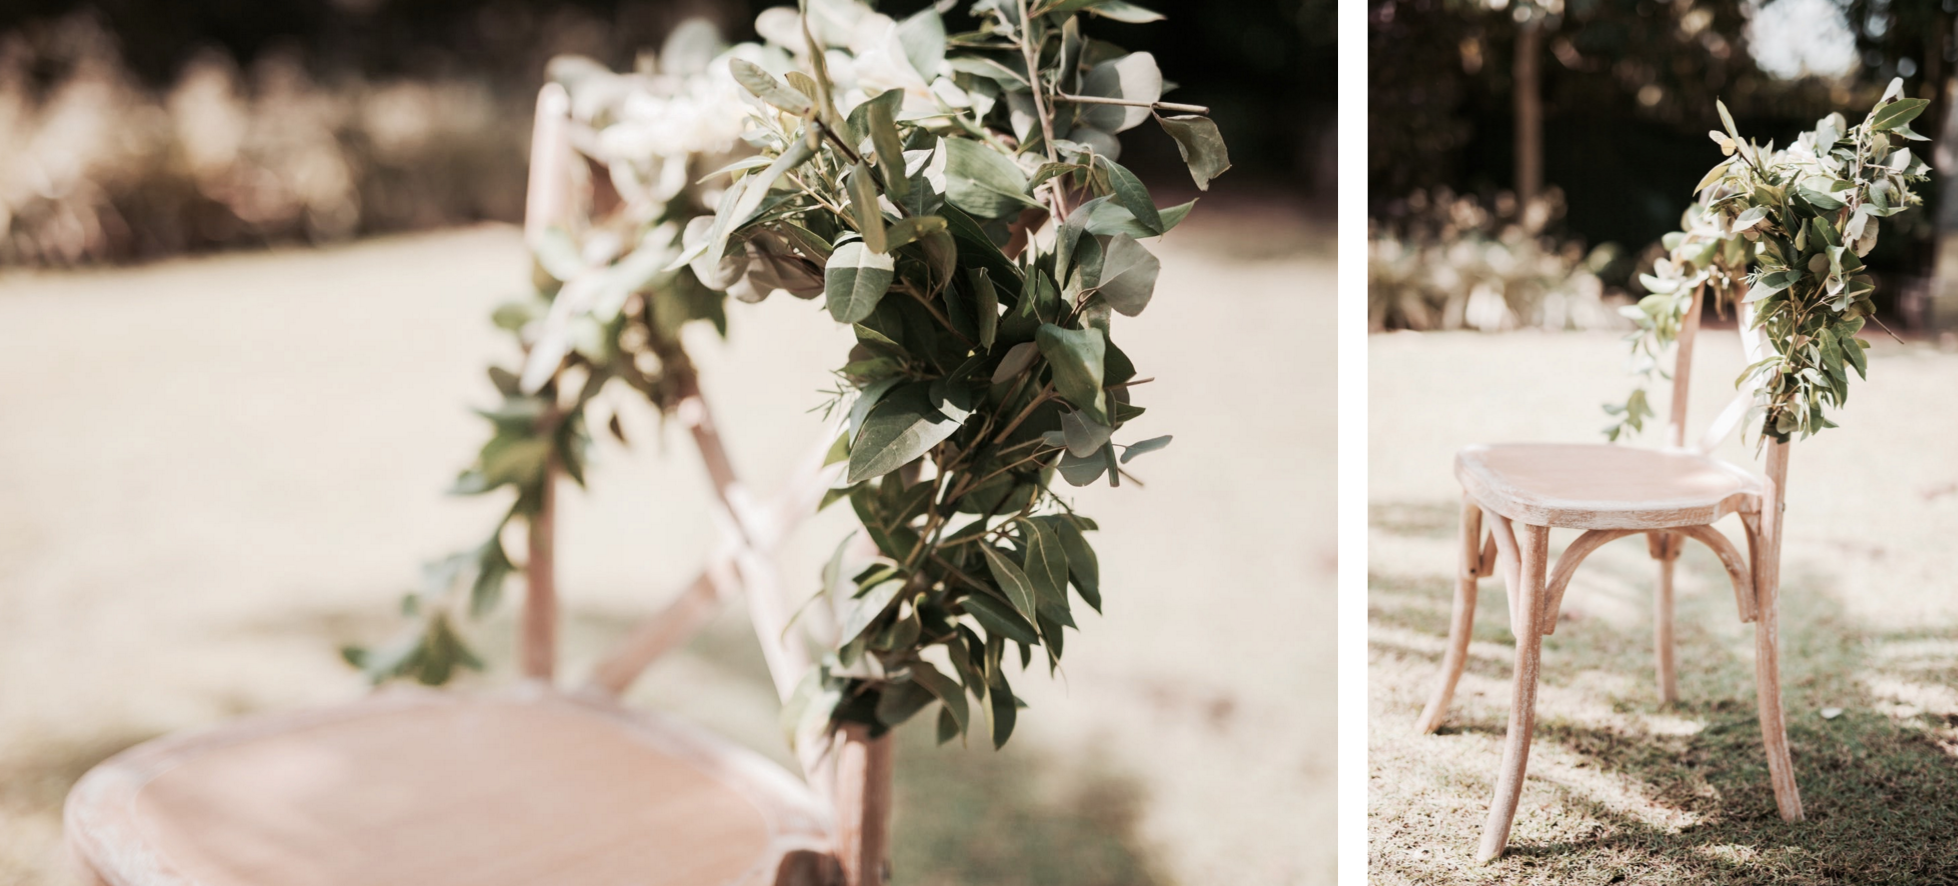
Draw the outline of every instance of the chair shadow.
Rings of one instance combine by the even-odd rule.
[[[1751,626],[1739,627],[1724,573],[1710,553],[1691,545],[1679,568],[1708,590],[1679,597],[1676,633],[1681,703],[1661,709],[1651,688],[1650,616],[1618,623],[1602,618],[1562,623],[1546,641],[1542,683],[1623,716],[1587,716],[1540,700],[1532,763],[1552,754],[1584,771],[1628,782],[1649,813],[1634,815],[1582,785],[1530,774],[1517,831],[1503,860],[1467,877],[1444,846],[1429,854],[1374,850],[1374,873],[1413,882],[1550,882],[1622,871],[1598,882],[1749,883],[1958,883],[1958,739],[1958,717],[1912,706],[1910,686],[1934,695],[1958,684],[1958,641],[1949,630],[1878,631],[1860,623],[1826,592],[1832,577],[1805,571],[1784,576],[1781,602],[1783,692],[1788,734],[1807,820],[1785,824],[1776,813],[1756,712]],[[1375,577],[1372,623],[1439,639],[1447,635],[1452,582],[1447,576]],[[1468,735],[1493,745],[1507,730],[1507,692],[1492,702],[1454,705],[1437,741]],[[1416,538],[1444,538],[1442,508],[1399,504],[1375,508],[1376,530]],[[1498,580],[1484,579],[1473,640],[1510,648],[1505,598]],[[1544,806],[1596,822],[1585,836],[1547,841],[1524,837],[1523,818]],[[1447,785],[1451,808],[1487,808],[1498,760],[1493,753],[1482,767]],[[1618,570],[1614,583],[1649,593],[1652,572],[1596,558],[1584,570]],[[1431,681],[1440,672],[1439,646],[1391,649]],[[1469,673],[1506,687],[1512,674],[1508,660],[1471,655]],[[1448,825],[1465,856],[1481,831],[1480,812]],[[1650,714],[1698,728],[1655,730]],[[1654,823],[1653,807],[1681,825]],[[1913,647],[1934,653],[1899,663]],[[1821,717],[1823,707],[1844,709],[1835,719]],[[1393,712],[1412,721],[1415,708]]]

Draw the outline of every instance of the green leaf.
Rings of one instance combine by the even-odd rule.
[[[878,722],[890,727],[901,725],[935,700],[933,695],[921,685],[910,682],[886,684],[881,688],[875,710],[875,716]]]
[[[1079,527],[1064,517],[1055,517],[1052,522],[1067,558],[1069,574],[1078,593],[1097,612],[1101,612],[1101,599],[1099,587],[1098,558]]]
[[[1716,109],[1728,135],[1736,142],[1743,141],[1738,133],[1737,128],[1730,113],[1722,101],[1716,98]]]
[[[1000,312],[998,298],[986,268],[976,268],[968,271],[974,294],[978,337],[981,348],[990,350],[996,340]]]
[[[1147,52],[1136,52],[1102,62],[1092,67],[1082,80],[1081,94],[1146,103],[1142,106],[1087,104],[1079,106],[1079,119],[1085,125],[1105,132],[1116,133],[1135,127],[1149,118],[1152,112],[1147,104],[1160,100],[1163,88],[1163,79],[1153,55]]]
[[[1920,98],[1903,98],[1879,107],[1872,114],[1872,130],[1882,132],[1903,126],[1920,115],[1929,104],[1929,100]]]
[[[1121,463],[1125,464],[1137,456],[1164,448],[1169,445],[1172,440],[1172,435],[1165,435],[1157,437],[1146,439],[1130,445],[1126,449],[1120,459]]]
[[[1032,625],[1015,612],[1009,604],[1002,602],[985,592],[975,592],[963,598],[961,605],[984,627],[989,636],[1002,637],[1026,643],[1037,642],[1038,636]]]
[[[991,674],[991,684],[988,692],[992,717],[992,739],[996,750],[1006,743],[1014,728],[1017,710],[1016,701],[1009,684],[1002,670],[994,670]]]
[[[958,732],[963,733],[968,726],[970,713],[964,690],[958,682],[938,671],[930,662],[915,661],[909,666],[912,680],[925,688],[939,699],[955,720]]]
[[[1169,117],[1157,117],[1158,122],[1177,144],[1180,153],[1199,189],[1207,190],[1209,183],[1231,167],[1226,145],[1216,124],[1209,117],[1197,115],[1180,115]]]
[[[850,610],[844,619],[839,637],[839,644],[846,644],[857,639],[890,605],[905,584],[903,579],[894,578],[879,583],[862,592],[853,602]]]
[[[945,61],[946,33],[942,19],[934,8],[929,7],[905,19],[898,25],[897,34],[905,55],[913,68],[929,83],[936,78]]]
[[[980,547],[994,581],[1006,595],[1016,612],[1024,619],[1031,621],[1035,615],[1038,603],[1034,586],[1027,575],[1009,558],[990,545],[982,542]]]
[[[1114,429],[1086,418],[1080,411],[1062,413],[1060,418],[1062,429],[1061,435],[1065,448],[1075,456],[1084,458],[1100,450],[1108,441]]]
[[[983,218],[1001,218],[1013,216],[1023,209],[1040,206],[1026,194],[1029,184],[1026,174],[1009,158],[978,141],[955,138],[945,140],[947,200],[957,208]]]
[[[836,321],[850,324],[859,323],[871,315],[889,288],[894,274],[894,262],[891,256],[873,251],[859,241],[851,241],[836,248],[825,265],[825,291],[828,310]]]
[[[906,245],[926,238],[946,230],[947,222],[943,217],[926,215],[905,218],[889,226],[886,233],[887,243],[886,251],[894,251]]]
[[[674,270],[698,258],[705,267],[717,267],[724,255],[731,234],[750,220],[777,180],[815,155],[805,139],[795,139],[776,160],[760,172],[742,179],[729,188],[702,245],[703,251],[699,253],[687,249],[667,267]]]
[[[470,600],[470,612],[473,617],[480,619],[492,612],[500,600],[505,581],[516,569],[504,550],[499,537],[494,535],[479,549],[477,561],[477,573],[471,587]]]
[[[918,382],[898,387],[887,395],[869,411],[852,445],[846,482],[853,484],[886,474],[923,455],[957,431],[961,423],[933,408],[929,400],[931,387],[928,383]],[[949,393],[950,397],[970,396],[956,386]]]
[[[869,168],[864,162],[858,162],[852,169],[849,180],[850,204],[865,246],[872,252],[883,254],[890,251],[887,241],[883,214],[878,202],[878,193]],[[841,322],[855,322],[853,319]]]
[[[937,744],[943,745],[964,732],[961,727],[948,707],[941,706],[937,724]]]
[[[1071,330],[1047,323],[1041,325],[1036,334],[1036,342],[1041,353],[1052,367],[1055,387],[1059,393],[1078,409],[1086,412],[1088,417],[1102,424],[1110,424],[1106,409],[1106,397],[1102,387],[1106,340],[1100,329]]]
[[[801,116],[813,107],[811,99],[799,91],[779,80],[759,65],[742,58],[732,58],[730,62],[730,69],[736,81],[751,93],[772,105],[792,115]]]
[[[1085,232],[1099,236],[1110,236],[1123,233],[1138,239],[1157,236],[1159,232],[1153,231],[1138,221],[1128,209],[1116,203],[1106,202],[1098,205],[1092,210],[1085,221]],[[1189,214],[1196,201],[1192,200],[1184,204],[1160,209],[1159,214],[1163,232],[1171,230]]]
[[[869,132],[886,189],[894,199],[901,199],[909,193],[911,182],[905,171],[905,160],[901,141],[895,125],[890,102],[865,102],[864,123]]]
[[[1109,463],[1099,449],[1087,457],[1077,457],[1071,452],[1064,452],[1058,466],[1058,471],[1064,480],[1072,486],[1080,487],[1089,485],[1101,477],[1108,469]]]
[[[1032,584],[1036,600],[1036,614],[1064,625],[1073,625],[1066,598],[1068,566],[1065,550],[1053,528],[1046,522],[1022,519],[1021,524],[1026,531],[1025,573]]]
[[[1114,195],[1124,208],[1128,209],[1137,222],[1154,235],[1159,235],[1164,232],[1163,221],[1146,188],[1136,176],[1124,167],[1104,157],[1096,158],[1108,174]]]
[[[1149,303],[1160,272],[1160,260],[1127,234],[1117,234],[1108,243],[1102,263],[1097,290],[1113,309],[1127,316],[1138,316]]]

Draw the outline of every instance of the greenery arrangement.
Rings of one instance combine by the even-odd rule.
[[[1694,289],[1704,284],[1717,304],[1738,301],[1751,307],[1751,324],[1761,330],[1775,353],[1747,367],[1737,384],[1754,381],[1761,435],[1783,442],[1836,426],[1825,413],[1846,403],[1850,370],[1865,377],[1867,343],[1855,337],[1873,314],[1873,282],[1860,261],[1876,243],[1880,221],[1922,202],[1911,186],[1928,179],[1929,167],[1904,144],[1925,139],[1907,125],[1924,110],[1928,100],[1903,97],[1901,79],[1894,81],[1862,122],[1851,128],[1840,114],[1832,113],[1781,151],[1742,139],[1724,105],[1716,102],[1725,130],[1709,133],[1728,158],[1713,168],[1695,189],[1701,201],[1686,213],[1682,229],[1664,238],[1670,255],[1640,280],[1651,293],[1625,312],[1639,327],[1630,337],[1635,370],[1648,380],[1657,370],[1659,356],[1673,345]],[[1625,403],[1605,407],[1618,420],[1605,431],[1614,440],[1652,415],[1642,383]]]
[[[490,437],[451,489],[455,494],[484,495],[512,489],[510,505],[480,544],[426,565],[420,590],[403,597],[402,612],[412,621],[397,637],[377,648],[348,647],[342,654],[376,682],[407,677],[435,686],[447,682],[459,666],[479,670],[483,665],[456,627],[463,613],[480,620],[498,608],[506,581],[519,570],[504,542],[517,526],[532,530],[558,471],[583,485],[591,431],[587,412],[600,392],[614,380],[636,390],[666,416],[694,385],[694,368],[681,340],[681,327],[700,320],[726,334],[725,296],[702,285],[687,266],[672,267],[687,223],[710,205],[696,180],[703,167],[735,153],[747,114],[725,69],[725,53],[760,51],[752,45],[728,49],[711,26],[695,20],[676,29],[657,54],[643,55],[641,70],[617,75],[587,59],[567,57],[553,61],[548,76],[568,90],[572,116],[595,136],[580,151],[603,165],[617,205],[595,215],[588,206],[566,213],[573,227],[553,226],[534,244],[533,290],[496,308],[491,320],[515,339],[521,360],[512,366],[492,365],[487,373],[499,399],[494,407],[476,410],[490,425]],[[626,438],[615,414],[603,424],[623,443]]]
[[[1466,328],[1490,331],[1527,327],[1552,329],[1617,327],[1621,322],[1605,301],[1606,289],[1599,275],[1618,257],[1616,247],[1607,243],[1586,251],[1578,241],[1557,238],[1549,229],[1564,211],[1562,194],[1553,188],[1534,200],[1522,201],[1505,192],[1488,202],[1444,188],[1411,193],[1368,221],[1369,324],[1371,329],[1449,330]]]
[[[754,302],[777,291],[823,299],[830,315],[856,332],[829,406],[848,415],[831,457],[846,464],[844,481],[825,502],[848,500],[878,555],[847,576],[842,545],[821,580],[842,628],[784,712],[793,735],[852,721],[882,732],[937,704],[940,740],[965,734],[982,711],[996,747],[1010,736],[1019,706],[1006,673],[1010,654],[1030,668],[1037,650],[1057,668],[1074,615],[1068,591],[1098,610],[1102,598],[1091,518],[1073,511],[1051,482],[1121,484],[1129,460],[1168,444],[1169,436],[1116,443],[1126,424],[1144,413],[1130,393],[1146,381],[1110,336],[1118,317],[1138,316],[1152,299],[1160,263],[1140,241],[1166,234],[1194,205],[1160,207],[1119,158],[1117,134],[1153,120],[1176,142],[1199,189],[1230,166],[1224,142],[1202,108],[1161,102],[1165,84],[1153,58],[1083,35],[1084,18],[1150,22],[1161,16],[1121,0],[977,0],[970,9],[976,30],[949,34],[935,8],[897,22],[854,0],[809,0],[801,11],[767,9],[756,22],[765,43],[731,48],[702,67],[707,78],[739,83],[740,139],[751,151],[662,200],[649,198],[605,227],[539,251],[540,298],[504,317],[528,348],[526,372],[493,371],[506,404],[486,413],[497,433],[462,482],[463,492],[516,487],[510,518],[523,517],[553,460],[580,478],[585,407],[600,384],[618,377],[660,403],[686,362],[673,331],[693,318],[721,323],[721,292]],[[438,683],[469,657],[447,622],[422,601],[423,623],[392,648],[349,655],[378,679],[407,675]],[[459,599],[465,582],[473,611],[486,611],[511,569],[498,534],[489,543],[432,567],[430,599]],[[591,101],[602,145],[632,102]],[[644,162],[628,147],[611,165],[614,181]],[[598,89],[571,82],[574,107]],[[688,201],[716,191],[708,213]],[[563,78],[608,83],[596,71]]]

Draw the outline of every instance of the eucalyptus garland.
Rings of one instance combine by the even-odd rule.
[[[1922,203],[1912,186],[1929,178],[1929,167],[1904,144],[1925,139],[1907,125],[1923,111],[1929,100],[1902,97],[1902,79],[1894,80],[1864,120],[1851,128],[1841,114],[1832,113],[1782,151],[1742,139],[1725,105],[1715,102],[1725,130],[1709,133],[1728,158],[1713,168],[1695,189],[1701,200],[1687,215],[1685,230],[1667,235],[1668,258],[1641,280],[1651,293],[1627,313],[1640,327],[1633,335],[1634,367],[1649,376],[1660,352],[1673,344],[1694,287],[1706,282],[1717,300],[1739,297],[1775,352],[1746,368],[1738,382],[1756,381],[1753,413],[1761,417],[1761,435],[1782,442],[1837,426],[1826,413],[1846,403],[1850,370],[1866,378],[1868,344],[1855,336],[1874,313],[1874,283],[1860,260],[1875,246],[1881,220]],[[1625,404],[1605,407],[1620,420],[1605,432],[1614,439],[1625,429],[1637,430],[1649,412],[1641,386]]]
[[[725,64],[727,52],[760,51],[753,44],[729,49],[706,23],[693,20],[679,27],[658,53],[645,55],[642,70],[617,75],[586,59],[565,56],[551,63],[550,79],[567,90],[571,114],[587,135],[579,151],[602,164],[615,205],[600,212],[586,206],[545,230],[534,242],[531,291],[498,306],[490,319],[513,339],[517,361],[486,370],[498,400],[475,412],[488,422],[489,437],[450,490],[459,495],[508,494],[511,503],[479,544],[425,565],[420,588],[401,601],[409,623],[396,638],[375,648],[347,647],[342,655],[376,682],[407,677],[432,685],[446,683],[458,667],[479,669],[484,665],[457,628],[459,617],[483,618],[497,609],[507,580],[520,570],[504,544],[513,527],[531,528],[557,471],[583,486],[591,440],[588,414],[597,395],[614,380],[638,391],[664,416],[694,387],[694,368],[680,337],[683,325],[706,322],[726,334],[724,296],[702,285],[685,266],[672,268],[686,222],[707,209],[705,192],[694,179],[741,149],[738,139],[747,116]],[[602,424],[623,443],[627,439],[616,413]],[[588,174],[583,161],[560,171],[573,176]]]
[[[761,155],[733,176],[715,215],[691,222],[688,259],[703,279],[731,278],[739,268],[801,262],[822,268],[826,308],[858,341],[839,370],[848,400],[848,424],[833,453],[848,464],[842,489],[879,556],[846,577],[842,546],[823,579],[842,624],[834,645],[784,709],[793,735],[852,721],[883,731],[936,704],[940,740],[960,736],[984,711],[995,746],[1012,734],[1018,706],[1005,665],[1015,652],[1025,669],[1039,650],[1051,669],[1061,662],[1065,630],[1076,626],[1069,591],[1097,611],[1102,598],[1097,557],[1086,535],[1097,527],[1049,488],[1055,473],[1072,485],[1121,482],[1127,461],[1170,442],[1167,436],[1117,443],[1126,424],[1144,413],[1130,393],[1145,380],[1110,335],[1117,318],[1140,315],[1152,299],[1160,262],[1138,241],[1164,234],[1184,218],[1192,204],[1158,208],[1139,179],[1119,163],[1117,134],[1154,119],[1177,142],[1200,188],[1230,164],[1214,123],[1159,102],[1164,85],[1154,59],[1083,35],[1081,13],[1138,22],[1159,16],[1113,0],[981,0],[970,7],[978,30],[948,35],[936,9],[894,22],[860,4],[812,0],[792,25],[784,10],[765,13],[757,29],[794,56],[794,68],[777,70],[736,58],[733,74],[760,102],[749,138]]]
[[[898,22],[855,0],[810,0],[801,10],[769,9],[756,22],[764,44],[731,47],[707,65],[712,76],[740,84],[745,148],[689,190],[715,209],[677,197],[539,251],[539,297],[506,317],[527,351],[526,372],[494,371],[505,406],[486,412],[496,433],[464,480],[464,491],[517,487],[508,519],[525,518],[553,460],[581,483],[586,406],[607,379],[623,379],[665,405],[674,375],[689,373],[677,325],[703,317],[723,326],[720,292],[753,302],[778,292],[822,299],[830,315],[856,333],[830,406],[848,417],[831,455],[846,475],[824,504],[847,499],[877,555],[869,564],[850,562],[848,538],[823,573],[820,593],[841,627],[783,713],[797,737],[856,721],[881,732],[937,704],[940,741],[961,735],[982,715],[996,747],[1011,735],[1019,706],[1007,676],[1009,656],[1058,668],[1074,611],[1069,593],[1098,611],[1102,595],[1097,557],[1086,535],[1098,527],[1051,489],[1055,475],[1073,486],[1123,482],[1129,460],[1169,444],[1169,436],[1117,441],[1143,410],[1130,393],[1146,381],[1111,336],[1117,318],[1140,315],[1153,297],[1160,262],[1141,242],[1173,229],[1195,203],[1160,208],[1120,159],[1119,133],[1154,120],[1177,145],[1199,189],[1230,166],[1225,144],[1202,108],[1161,102],[1165,84],[1153,58],[1082,34],[1085,18],[1146,23],[1162,16],[1120,0],[979,0],[969,7],[976,30],[949,34],[935,7]],[[404,675],[441,683],[456,663],[474,662],[445,618],[424,616],[413,635],[384,650],[349,654],[378,679]],[[487,612],[511,567],[498,529],[486,545],[436,564],[431,588],[470,587],[471,609]],[[622,194],[649,179],[619,129],[634,102],[597,99],[586,116],[601,145],[628,146],[602,161],[631,173]],[[618,95],[618,84],[576,65],[573,94]],[[409,599],[459,599],[451,589]]]

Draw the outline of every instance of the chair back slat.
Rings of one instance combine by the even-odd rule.
[[[1676,358],[1667,438],[1669,447],[1678,448],[1684,445],[1687,408],[1689,398],[1691,366],[1703,305],[1704,283],[1693,289],[1686,314],[1677,338]]]
[[[539,506],[528,522],[524,604],[520,615],[519,652],[522,672],[530,678],[550,683],[555,671],[557,616],[555,556],[556,481],[561,468],[554,457],[546,461]],[[548,227],[568,221],[575,204],[568,93],[558,84],[548,84],[540,91],[534,123],[524,221],[526,243],[534,249]]]

